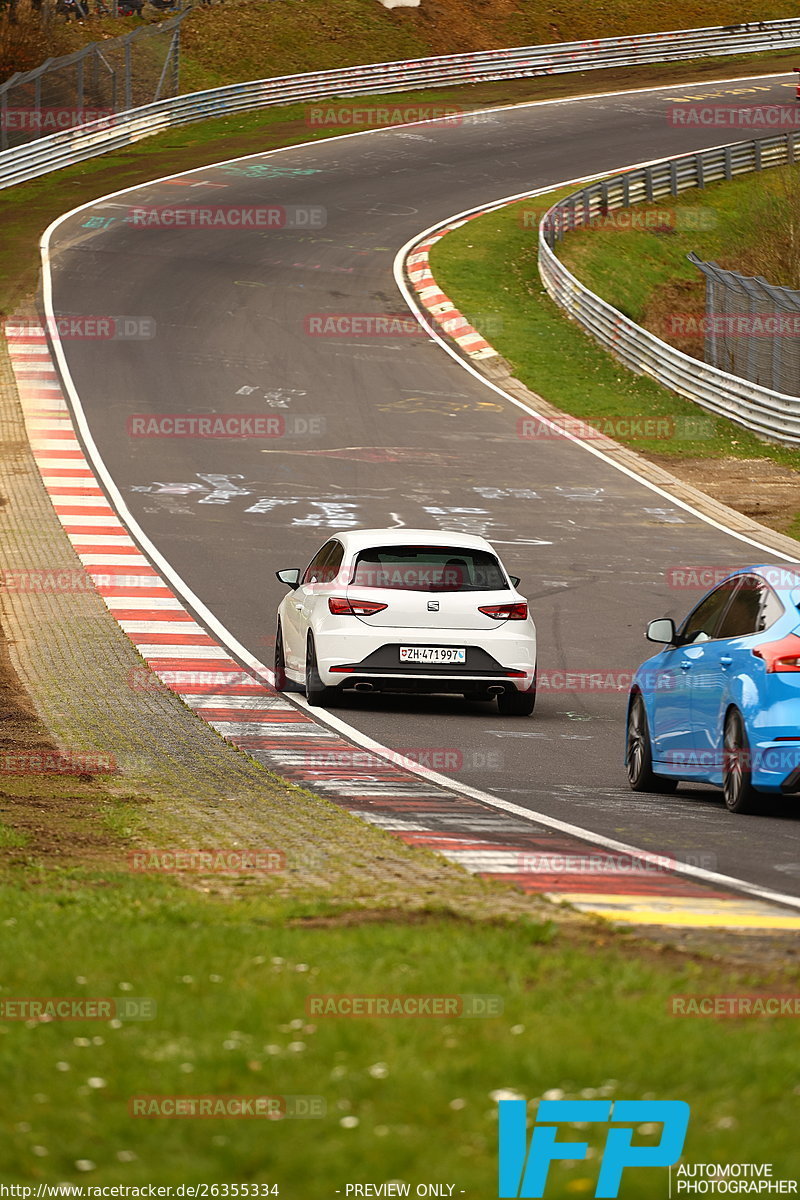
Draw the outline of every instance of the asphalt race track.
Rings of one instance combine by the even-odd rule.
[[[323,142],[203,169],[99,202],[66,218],[51,239],[55,313],[150,317],[157,336],[142,340],[65,340],[63,350],[101,455],[141,528],[196,595],[252,654],[271,666],[276,605],[283,593],[274,570],[304,564],[333,530],[369,525],[433,526],[482,533],[497,546],[531,603],[538,628],[542,672],[624,672],[648,652],[641,630],[650,617],[684,613],[701,593],[670,588],[666,572],[677,566],[737,565],[774,558],[720,531],[567,440],[525,440],[517,435],[521,414],[465,371],[426,336],[321,338],[309,332],[314,313],[399,314],[406,310],[391,273],[395,254],[412,236],[455,213],[522,191],[748,136],[743,130],[673,127],[666,120],[672,97],[712,94],[720,104],[794,101],[785,78],[711,84],[498,110],[458,125],[405,127]],[[392,749],[448,751],[457,779],[510,801],[648,850],[672,855],[783,893],[800,896],[800,798],[771,801],[762,817],[729,816],[716,790],[686,786],[670,797],[632,797],[622,772],[625,690],[541,691],[534,718],[500,718],[494,705],[443,699],[353,698],[336,711],[339,717]],[[227,206],[314,206],[326,209],[325,227],[271,230],[137,228],[125,220],[129,208],[202,204]],[[129,437],[128,419],[136,414],[212,413],[280,415],[297,431],[273,440]]]

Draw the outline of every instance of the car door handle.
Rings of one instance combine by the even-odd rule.
[[[680,662],[680,666],[682,670],[686,670],[691,669],[692,663],[689,659],[685,659]]]
[[[731,665],[732,661],[732,657],[728,656],[721,656],[719,661],[722,667],[726,668]]]

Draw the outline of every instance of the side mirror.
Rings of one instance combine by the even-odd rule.
[[[520,577],[515,576],[511,574],[509,577],[510,581],[515,588],[518,587],[521,581]]]
[[[674,643],[676,639],[676,630],[673,620],[668,618],[663,618],[650,621],[646,628],[646,635],[647,639],[653,642],[661,644],[670,645]]]
[[[278,570],[275,575],[279,580],[292,590],[294,590],[298,587],[300,578],[300,569],[296,568]]]

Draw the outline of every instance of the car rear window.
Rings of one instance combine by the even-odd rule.
[[[366,587],[400,590],[427,591],[467,591],[508,590],[509,584],[497,558],[488,552],[477,549],[466,549],[455,546],[437,547],[394,546],[376,547],[361,552],[356,559],[351,584]]]

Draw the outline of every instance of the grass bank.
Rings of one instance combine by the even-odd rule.
[[[430,263],[438,282],[464,313],[483,313],[491,327],[490,341],[509,363],[515,375],[531,389],[567,413],[598,426],[605,432],[703,489],[741,464],[745,479],[737,479],[733,495],[719,494],[727,503],[793,536],[800,534],[800,453],[766,443],[730,422],[703,412],[693,403],[628,370],[592,340],[549,299],[538,276],[536,217],[565,192],[561,191],[519,203],[477,219],[452,232],[433,247]],[[770,174],[761,181],[748,187],[745,181],[688,193],[668,207],[685,214],[687,229],[622,229],[622,222],[569,235],[559,247],[559,254],[580,279],[631,317],[644,323],[659,286],[669,290],[669,300],[659,299],[659,311],[687,311],[689,285],[696,288],[698,272],[684,258],[690,248],[705,257],[725,256],[750,227],[754,187],[764,189],[763,204],[769,206]],[[782,485],[780,503],[762,502],[766,476]],[[641,424],[627,434],[627,425],[644,417],[661,419],[653,438]],[[663,205],[636,206],[636,213],[663,212]]]
[[[540,44],[795,17],[796,5],[790,0],[661,0],[645,7],[633,0],[587,0],[583,5],[555,9],[543,0],[496,0],[490,6],[482,0],[428,0],[416,8],[387,9],[374,0],[280,0],[228,0],[223,4],[196,7],[186,23],[182,49],[184,91],[248,79],[371,62],[386,61],[520,45]],[[35,66],[46,57],[65,54],[90,41],[101,41],[138,27],[142,22],[134,17],[113,20],[110,16],[94,16],[85,21],[65,23],[60,17],[43,22],[28,0],[16,0],[14,22],[0,15],[0,60],[3,76]],[[164,19],[148,4],[143,13],[147,21]]]
[[[325,1200],[354,1181],[446,1182],[472,1196],[493,1196],[497,1169],[496,1119],[498,1097],[596,1094],[601,1097],[683,1099],[693,1105],[687,1159],[773,1161],[776,1173],[794,1177],[800,1170],[800,1152],[785,1117],[797,1066],[792,1019],[690,1020],[673,1014],[671,996],[798,991],[800,968],[786,953],[786,939],[739,939],[726,966],[723,938],[710,941],[714,957],[639,940],[493,882],[476,879],[438,856],[410,846],[256,767],[251,797],[228,796],[236,837],[209,828],[201,797],[142,794],[115,777],[2,776],[0,799],[0,1073],[13,1084],[0,1093],[0,1183],[31,1186],[64,1181],[85,1185],[270,1184],[283,1196]],[[170,873],[153,851],[207,846],[214,837],[218,848],[286,847],[286,868],[267,873]],[[132,1100],[153,1097],[271,1097],[288,1106],[282,1119],[137,1117]],[[6,664],[0,675],[4,753],[50,748]],[[329,1016],[317,1001],[329,996],[444,998],[442,1016]],[[108,1001],[100,1019],[36,1020],[14,1001],[52,998]],[[587,1162],[554,1166],[553,1195],[593,1195],[602,1130],[597,1127]],[[625,1197],[650,1200],[654,1177],[647,1171],[626,1176]],[[296,1116],[297,1097],[310,1097],[316,1116]],[[656,1129],[643,1127],[636,1140],[656,1141]]]
[[[551,1089],[573,1098],[595,1088],[599,1097],[687,1099],[693,1112],[685,1154],[688,1161],[772,1161],[777,1175],[797,1177],[800,1153],[785,1116],[796,1077],[791,1019],[718,1020],[677,1018],[668,1010],[672,994],[796,989],[795,971],[737,970],[636,946],[601,933],[552,928],[532,921],[469,921],[443,915],[402,914],[311,917],[262,895],[226,900],[156,879],[135,879],[110,869],[55,869],[30,865],[6,870],[1,885],[3,964],[1,1002],[17,997],[105,997],[120,1002],[149,997],[155,1015],[146,1020],[16,1021],[0,1018],[0,1069],[16,1083],[0,1099],[0,1117],[8,1133],[0,1171],[2,1182],[74,1181],[90,1184],[253,1182],[277,1184],[281,1194],[322,1200],[352,1180],[446,1180],[474,1195],[492,1196],[496,1175],[496,1099],[509,1091],[534,1099]],[[320,1096],[326,1115],[310,1119],[141,1119],[130,1114],[132,1096]],[[320,995],[497,996],[492,1017],[342,1018],[314,1015],[311,997]],[[600,1132],[588,1134],[594,1161],[553,1167],[553,1195],[593,1195]],[[644,1200],[654,1195],[652,1171],[626,1173],[625,1197]],[[658,1137],[643,1127],[636,1139],[648,1144]]]
[[[681,337],[670,317],[674,314],[705,314],[705,277],[686,259],[689,252],[746,275],[764,275],[772,284],[798,287],[798,243],[800,167],[754,173],[724,184],[716,184],[658,204],[638,205],[600,220],[594,228],[580,229],[567,237],[558,251],[561,259],[584,283],[653,333],[702,360],[703,339]],[[644,226],[630,228],[634,215]]]

